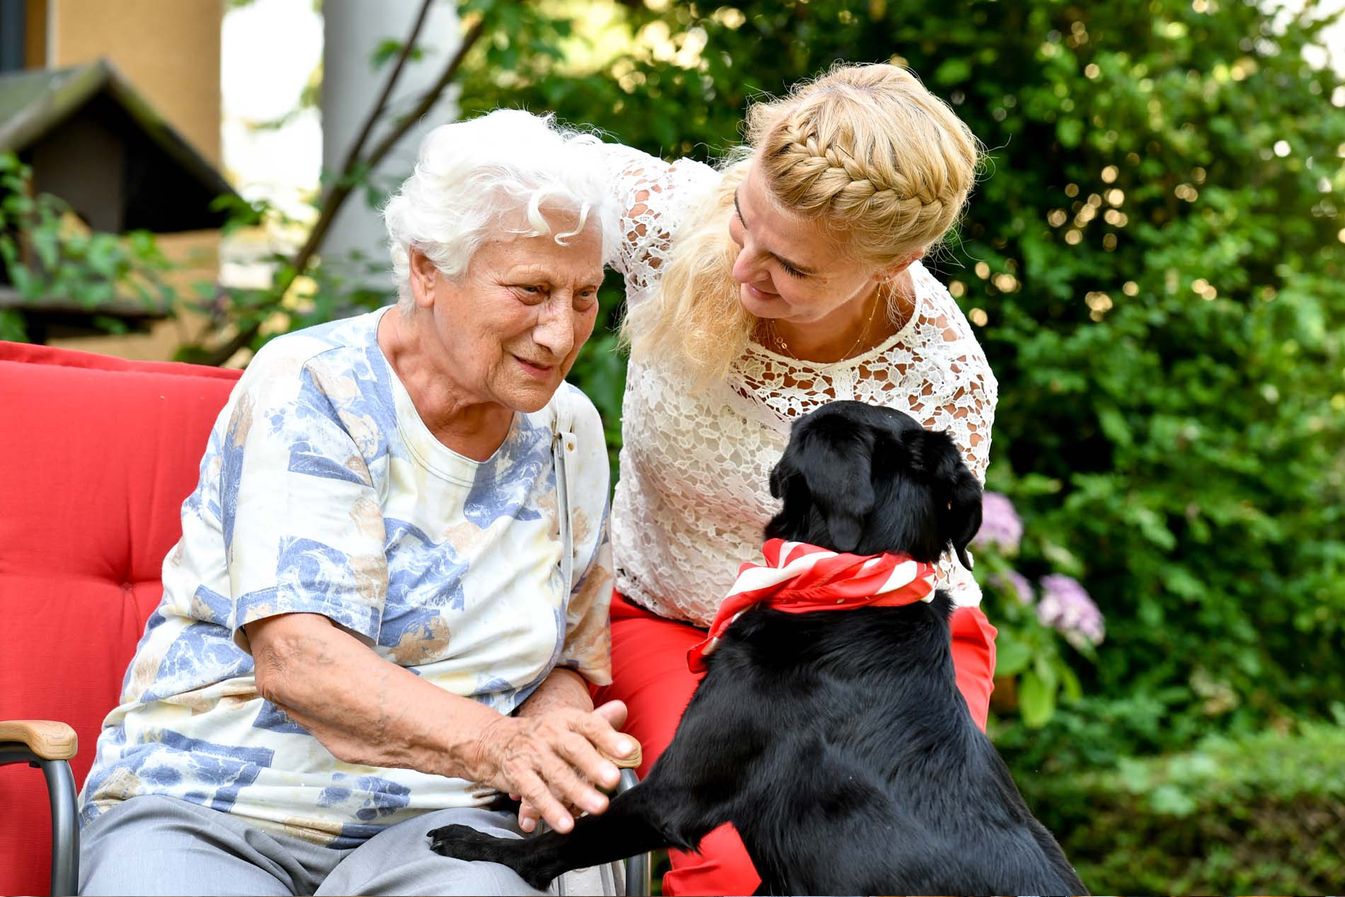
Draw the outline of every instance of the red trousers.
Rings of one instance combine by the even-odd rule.
[[[628,705],[629,717],[625,730],[641,742],[643,753],[642,779],[671,741],[677,725],[700,679],[687,666],[687,651],[706,636],[704,630],[655,615],[631,603],[614,590],[611,611],[613,684],[598,691],[596,702],[620,699]],[[761,882],[735,829],[727,823],[705,836],[698,852],[669,851],[672,869],[663,879],[663,894],[677,897],[684,895],[750,895]],[[951,617],[953,657],[958,685],[978,726],[985,728],[995,662],[995,629],[977,608],[959,608]]]

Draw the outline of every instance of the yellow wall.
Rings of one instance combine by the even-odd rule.
[[[220,139],[221,107],[220,74],[221,34],[224,0],[42,0],[34,5],[44,7],[47,44],[46,67],[57,68],[108,58],[137,92],[212,164],[222,169]],[[169,360],[186,335],[199,329],[201,321],[188,312],[177,320],[157,323],[149,334],[53,340],[53,344],[130,358]],[[160,236],[159,243],[169,257],[187,264],[176,282],[180,292],[189,292],[191,282],[215,280],[218,263],[218,235],[209,232]]]
[[[215,166],[220,166],[220,65],[223,0],[48,0],[48,67],[58,68],[106,57],[128,78],[133,87]]]

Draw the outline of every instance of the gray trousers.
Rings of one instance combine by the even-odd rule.
[[[130,799],[102,814],[81,832],[80,895],[539,895],[509,868],[496,864],[462,861],[434,854],[428,847],[427,831],[446,824],[464,824],[495,836],[521,838],[513,814],[473,808],[439,810],[392,826],[354,849],[335,850],[255,827],[231,815],[174,798],[146,795]]]

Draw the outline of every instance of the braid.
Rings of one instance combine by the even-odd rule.
[[[780,102],[755,107],[749,124],[772,190],[787,207],[803,214],[828,219],[850,234],[855,250],[876,259],[889,258],[938,241],[952,225],[970,192],[980,149],[964,124],[907,71],[891,65],[843,66]]]

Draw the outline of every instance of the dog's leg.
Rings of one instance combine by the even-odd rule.
[[[604,815],[580,817],[569,835],[548,831],[535,837],[520,840],[496,838],[462,825],[450,825],[430,831],[431,848],[441,854],[467,860],[501,863],[513,869],[533,887],[543,891],[556,876],[572,869],[588,867],[632,856],[670,845],[690,847],[682,838],[672,835],[654,823],[653,809],[669,798],[659,796],[659,788],[646,782],[614,798]]]
[[[692,850],[709,831],[728,820],[743,785],[746,771],[767,741],[765,730],[750,710],[754,705],[737,694],[733,677],[714,676],[713,671],[694,696],[672,741],[644,782],[614,798],[605,814],[581,817],[570,834],[550,832],[525,840],[491,838],[464,826],[448,826],[430,831],[431,846],[436,852],[468,860],[481,860],[506,864],[539,890],[564,871],[595,865],[668,846]]]

